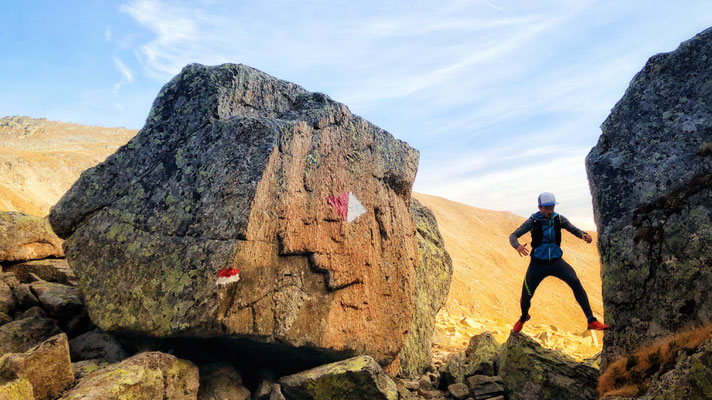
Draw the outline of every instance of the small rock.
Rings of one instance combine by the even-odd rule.
[[[16,302],[11,289],[6,283],[0,281],[0,312],[7,314],[12,314],[16,307]]]
[[[93,359],[101,359],[110,363],[118,362],[128,357],[128,353],[123,348],[118,340],[109,334],[98,329],[84,333],[74,338],[69,342],[70,346],[70,352],[72,360],[77,361]]]
[[[63,332],[48,339],[23,353],[12,353],[4,355],[0,360],[0,376],[28,380],[32,386],[34,398],[40,400],[55,398],[74,382],[74,376],[72,370],[67,337]]]
[[[283,394],[282,395],[281,386],[278,384],[274,384],[273,387],[272,391],[270,395],[269,400],[286,400]]]
[[[397,386],[385,373],[371,356],[359,356],[331,364],[323,365],[300,373],[283,377],[279,381],[283,392],[287,397],[302,398],[311,398],[350,399],[361,398],[389,400],[398,400]]]
[[[505,393],[501,378],[482,375],[474,375],[467,378],[467,384],[472,393],[475,400],[489,399],[496,396],[504,395]]]
[[[46,318],[31,317],[20,320],[17,320],[0,326],[0,355],[10,352],[13,353],[21,353],[26,351],[47,339],[62,332],[56,324],[54,320]]]
[[[13,318],[6,314],[2,312],[0,312],[0,326],[8,323],[13,321]]]
[[[228,364],[209,364],[200,368],[200,385],[197,399],[200,400],[247,400],[251,398],[250,391],[242,385],[242,378],[239,372],[232,366]]]
[[[459,400],[463,400],[467,398],[470,392],[468,386],[463,383],[455,383],[448,386],[448,392],[455,398]]]
[[[20,285],[20,283],[16,277],[14,273],[8,272],[0,272],[0,281],[4,282],[6,284],[12,289],[14,290],[16,287]]]
[[[0,399],[5,400],[35,400],[31,383],[25,379],[17,379],[6,382],[0,384]]]
[[[13,295],[17,302],[18,308],[25,310],[39,305],[40,303],[36,296],[32,292],[29,284],[19,284],[13,291]]]
[[[66,259],[45,259],[41,260],[34,260],[10,265],[5,268],[5,271],[14,273],[17,279],[22,282],[28,282],[32,280],[37,280],[36,278],[50,282],[54,282],[69,285],[76,285],[76,277],[73,271],[69,265]],[[30,273],[37,277],[33,279],[30,277]]]
[[[37,296],[44,309],[48,312],[51,317],[61,321],[67,320],[80,312],[83,306],[83,303],[77,289],[71,286],[43,281],[39,281],[31,283],[31,289]]]
[[[420,378],[418,382],[417,389],[426,390],[432,390],[434,387],[433,383],[428,375],[425,375]]]
[[[50,257],[64,257],[62,246],[63,241],[54,234],[47,219],[19,212],[12,212],[0,211],[0,262],[11,261],[23,261],[39,259]]]
[[[17,312],[15,315],[15,320],[20,320],[22,319],[34,317],[39,318],[47,318],[47,316],[45,312],[38,306],[35,306],[30,308],[23,312]]]

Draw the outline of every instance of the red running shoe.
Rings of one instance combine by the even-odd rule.
[[[602,323],[597,320],[595,320],[589,323],[588,324],[588,329],[591,330],[608,330],[609,328],[610,327]]]
[[[523,321],[521,318],[514,324],[513,331],[518,333],[519,332],[521,331],[524,325],[524,323],[530,319],[530,315],[527,315],[525,319]]]

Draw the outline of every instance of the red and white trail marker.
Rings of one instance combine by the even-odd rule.
[[[366,212],[365,208],[352,192],[346,192],[337,196],[330,196],[325,199],[343,219],[350,223]]]
[[[218,277],[216,281],[216,285],[221,286],[239,281],[240,277],[239,274],[240,270],[236,268],[230,268],[226,269],[222,269],[217,272]]]

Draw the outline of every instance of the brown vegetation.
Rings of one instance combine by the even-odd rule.
[[[598,392],[601,397],[608,396],[638,396],[647,392],[650,382],[650,378],[657,373],[664,373],[673,368],[681,352],[691,353],[712,334],[712,324],[672,335],[657,344],[640,348],[635,352],[612,363],[599,378]]]

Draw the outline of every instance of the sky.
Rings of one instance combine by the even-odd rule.
[[[585,157],[600,137],[600,126],[650,56],[674,50],[679,44],[712,25],[712,4],[707,0],[610,0],[528,0],[350,1],[222,0],[167,1],[149,0],[103,1],[2,0],[0,43],[0,116],[20,115],[81,124],[141,129],[159,89],[187,64],[242,63],[315,92],[322,92],[420,151],[420,164],[413,191],[439,196],[480,208],[509,211],[525,217],[536,211],[536,198],[541,191],[554,192],[558,202],[557,210],[583,229],[595,229],[590,191],[585,170]]]

